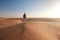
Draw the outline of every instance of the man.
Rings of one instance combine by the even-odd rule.
[[[24,13],[23,18],[23,22],[26,23],[26,13]]]

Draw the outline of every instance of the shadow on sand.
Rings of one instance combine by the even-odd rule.
[[[25,24],[21,23],[19,24],[18,24],[11,26],[3,28],[0,29],[0,40],[21,40],[22,35],[24,31],[24,25]]]

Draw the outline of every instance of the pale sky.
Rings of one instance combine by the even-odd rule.
[[[43,18],[41,17],[46,18],[60,18],[60,0],[0,0],[0,17],[22,17],[25,11],[28,18],[31,17],[38,17]]]

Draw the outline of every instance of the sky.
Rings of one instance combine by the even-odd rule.
[[[26,13],[27,17],[28,18],[32,17],[30,18],[37,18],[35,17],[40,18],[60,18],[60,0],[0,0],[0,17],[14,18],[18,18],[23,16],[24,12]]]

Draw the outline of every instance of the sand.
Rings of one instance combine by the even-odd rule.
[[[0,20],[0,28],[11,26],[17,24],[22,23],[22,21],[20,20],[10,20],[2,19],[4,20]]]
[[[23,36],[25,39],[23,40],[60,40],[59,38],[60,38],[60,37],[59,37],[60,33],[58,29],[59,28],[60,28],[59,26],[58,28],[58,25],[57,24],[53,22],[49,22],[39,21],[30,21],[26,23],[25,27],[25,31]]]
[[[0,20],[0,40],[60,40],[60,22],[50,21],[28,21],[25,23],[24,23],[20,20],[7,20],[3,19],[5,20]]]
[[[24,25],[21,20],[9,20],[3,19],[5,20],[0,20],[0,40],[21,40],[22,32],[23,34],[23,29]]]

